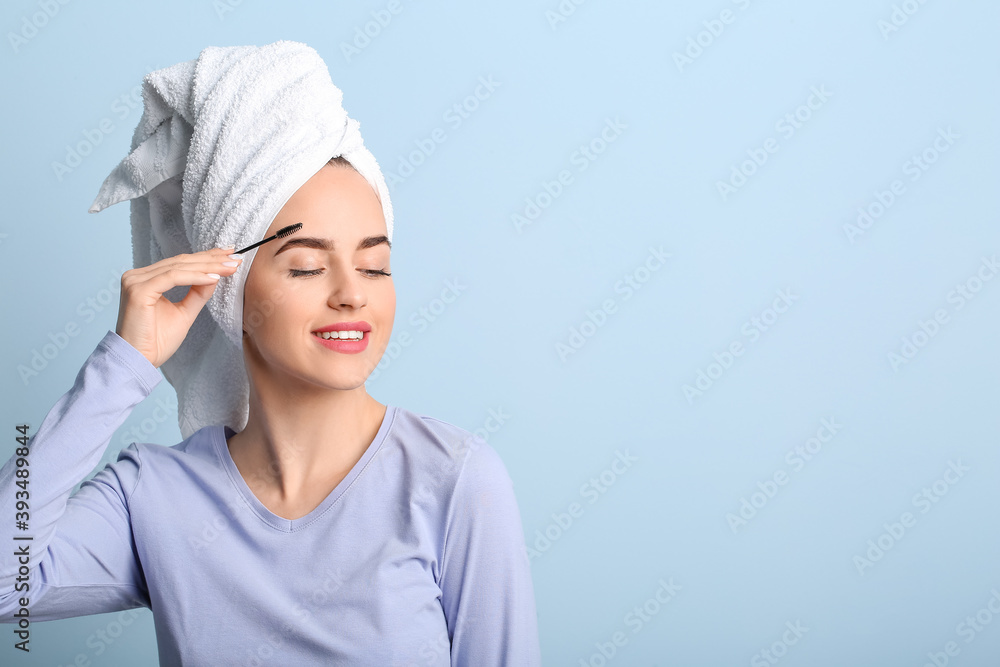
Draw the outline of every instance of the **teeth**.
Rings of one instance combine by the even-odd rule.
[[[320,333],[314,332],[314,334],[325,339],[339,339],[360,340],[363,336],[363,332],[359,331],[332,331],[330,332],[326,332]]]

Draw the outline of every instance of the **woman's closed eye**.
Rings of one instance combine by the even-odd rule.
[[[298,277],[319,275],[324,269],[306,270],[302,270],[290,269],[288,274],[292,277]],[[364,273],[372,277],[381,276],[391,276],[391,273],[384,270],[358,269]]]

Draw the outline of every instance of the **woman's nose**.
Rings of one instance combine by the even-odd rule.
[[[351,265],[341,268],[331,268],[329,275],[330,289],[328,300],[329,305],[333,307],[349,306],[357,308],[365,304],[366,297],[362,282],[363,278]]]

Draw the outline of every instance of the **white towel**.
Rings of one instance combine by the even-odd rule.
[[[393,232],[393,215],[388,189],[375,158],[363,144],[359,122],[348,117],[342,105],[342,91],[333,84],[327,66],[315,50],[301,43],[283,40],[263,46],[207,47],[197,58],[146,74],[142,86],[144,111],[135,130],[129,153],[106,179],[89,211],[95,213],[119,201],[130,200],[134,267],[144,267],[168,257],[229,245],[239,249],[261,240],[274,218],[293,193],[335,156],[343,156],[366,178],[380,198],[390,240]],[[181,346],[160,368],[178,394],[178,423],[184,439],[204,426],[225,424],[241,432],[248,419],[249,386],[242,352],[243,287],[257,249],[249,251],[235,274],[220,279],[212,296],[198,316]],[[164,293],[173,302],[183,299],[190,287],[181,286]]]

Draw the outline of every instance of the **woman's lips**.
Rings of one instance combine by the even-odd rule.
[[[363,332],[362,338],[358,340],[338,339],[326,339],[313,333],[311,336],[328,349],[339,352],[351,354],[359,353],[367,348],[369,339],[370,332]]]

